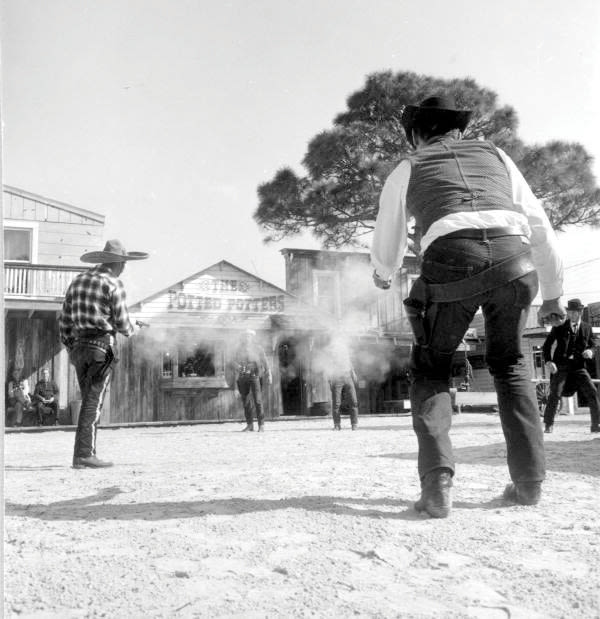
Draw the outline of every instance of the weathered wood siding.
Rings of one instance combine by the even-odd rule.
[[[61,353],[61,347],[59,341],[57,317],[55,313],[37,314],[31,318],[22,314],[7,314],[5,328],[5,364],[8,380],[16,366],[22,368],[22,376],[28,380],[32,391],[41,376],[41,369],[46,368],[50,371],[50,375],[59,385],[63,382],[60,374],[68,372],[67,364],[68,360],[65,355]],[[60,407],[66,407],[71,391],[62,389],[59,398]]]
[[[5,187],[3,194],[3,215],[5,220],[13,220],[17,222],[37,222],[38,230],[37,263],[51,265],[80,265],[80,257],[83,253],[100,249],[103,244],[104,216],[69,205],[57,202],[16,189]],[[10,221],[4,225],[10,227]]]
[[[219,388],[207,387],[179,386],[185,379],[173,381],[162,377],[162,349],[159,341],[153,340],[150,334],[142,333],[130,338],[119,338],[117,347],[119,362],[115,365],[106,410],[105,421],[113,423],[156,421],[244,419],[243,406],[239,393],[234,388],[234,375],[232,370],[233,350],[240,333],[230,332],[224,336],[229,338],[225,348],[226,386]],[[271,351],[267,348],[266,353],[272,369],[273,381],[271,387],[265,382],[263,386],[263,402],[265,417],[272,418],[281,415],[281,395],[279,366]],[[186,331],[188,337],[193,339],[196,335],[206,337],[206,331]]]
[[[240,332],[247,328],[256,329],[258,342],[263,346],[272,370],[273,382],[271,386],[263,385],[263,404],[266,418],[282,415],[282,401],[278,353],[278,341],[285,331],[274,326],[273,317],[279,317],[294,325],[299,321],[312,325],[312,310],[284,291],[226,262],[222,261],[131,307],[132,316],[149,324],[149,328],[129,339],[119,338],[119,362],[115,368],[110,395],[110,422],[198,419],[243,419],[242,400],[234,387],[233,356],[240,339]],[[219,353],[219,361],[214,377],[189,379],[182,377],[163,377],[162,372],[163,353],[175,350],[191,342],[216,343]]]

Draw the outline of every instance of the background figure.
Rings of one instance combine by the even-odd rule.
[[[342,395],[343,393],[347,403],[350,407],[351,430],[356,430],[358,422],[358,403],[356,389],[357,377],[351,362],[349,350],[345,339],[334,335],[326,351],[327,368],[332,400],[332,413],[334,425],[334,430],[341,430],[341,421]]]
[[[40,424],[52,425],[57,422],[58,416],[58,399],[59,389],[56,383],[50,379],[50,371],[45,367],[42,371],[42,379],[37,382],[34,391],[32,398],[33,404],[36,411],[37,417]]]
[[[29,383],[27,379],[21,379],[21,370],[15,368],[12,374],[12,379],[8,384],[7,392],[8,400],[8,406],[13,408],[15,412],[15,425],[19,427],[23,425],[23,413],[32,409],[32,403],[30,393]]]
[[[549,333],[543,345],[543,355],[547,370],[551,373],[550,384],[550,392],[544,414],[545,433],[552,433],[558,405],[568,382],[570,392],[579,389],[589,404],[591,421],[591,433],[600,432],[600,397],[585,366],[586,360],[591,360],[594,354],[595,338],[591,325],[581,320],[584,306],[579,299],[570,299],[567,305],[567,319],[563,324],[553,327]],[[551,348],[556,344],[553,355]]]
[[[76,370],[82,400],[75,440],[73,460],[73,468],[95,468],[112,466],[112,463],[99,459],[96,454],[97,425],[102,411],[103,400],[115,360],[114,349],[116,333],[129,337],[136,330],[129,317],[123,284],[118,278],[124,270],[126,261],[145,259],[149,255],[141,252],[126,252],[119,240],[108,240],[103,251],[88,252],[81,257],[81,261],[98,264],[74,278],[67,291],[59,322],[61,340],[69,352],[70,359]]]
[[[271,372],[264,349],[256,341],[256,334],[254,330],[248,329],[242,335],[241,341],[235,352],[235,359],[237,378],[236,383],[243,402],[246,425],[244,431],[254,431],[253,415],[255,409],[259,432],[264,431],[264,415],[262,397],[262,379],[266,374],[268,385],[272,382]]]
[[[535,395],[521,351],[521,335],[540,283],[543,301],[539,317],[565,316],[561,303],[563,271],[554,233],[544,209],[509,156],[487,140],[462,140],[462,133],[470,121],[471,111],[458,109],[450,96],[432,96],[417,105],[406,105],[401,120],[407,139],[416,151],[393,170],[382,190],[371,254],[374,267],[374,283],[381,288],[389,288],[392,276],[402,262],[408,243],[407,221],[414,217],[416,242],[422,253],[421,273],[404,302],[414,335],[410,364],[411,378],[410,394],[413,425],[418,441],[418,469],[421,482],[421,496],[414,507],[434,517],[447,517],[451,508],[451,489],[455,466],[449,433],[452,415],[449,387],[453,356],[479,307],[485,319],[486,357],[498,397],[499,414],[507,446],[507,460],[511,481],[505,489],[505,498],[527,505],[538,503],[545,474],[545,460],[543,436]]]

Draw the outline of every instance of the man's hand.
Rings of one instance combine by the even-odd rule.
[[[268,372],[267,375],[267,383],[270,385],[272,382],[272,376],[271,372]]]
[[[385,290],[390,288],[391,284],[391,278],[384,280],[380,278],[375,269],[373,272],[373,279],[375,286],[381,289]]]
[[[566,312],[559,298],[554,299],[544,300],[543,303],[538,312],[538,323],[542,326],[548,324],[553,327],[563,324],[566,318]]]
[[[586,349],[582,352],[582,356],[584,359],[588,359],[588,360],[593,358],[593,351],[590,349]]]
[[[545,363],[545,367],[547,371],[551,374],[553,374],[557,372],[557,367],[555,363],[551,361],[549,361]]]

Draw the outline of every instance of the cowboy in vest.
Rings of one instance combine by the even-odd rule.
[[[585,366],[585,362],[592,359],[594,355],[595,339],[591,325],[581,320],[584,306],[579,299],[570,299],[567,305],[567,314],[568,318],[563,324],[553,327],[549,333],[543,345],[543,355],[546,368],[551,375],[550,384],[550,392],[544,414],[545,433],[553,433],[553,426],[558,404],[565,390],[566,382],[570,383],[571,390],[579,389],[589,404],[591,420],[591,433],[600,432],[600,397]],[[556,344],[553,354],[551,348]]]
[[[506,439],[508,468],[512,482],[505,489],[504,498],[526,505],[538,503],[545,474],[543,435],[533,386],[528,376],[521,349],[521,334],[539,283],[544,301],[537,318],[541,320],[563,320],[565,313],[561,303],[563,271],[554,233],[545,212],[512,160],[489,141],[461,139],[472,112],[457,109],[451,97],[435,96],[405,108],[401,120],[407,139],[416,151],[393,170],[382,189],[371,254],[376,286],[388,289],[407,249],[407,220],[413,217],[422,257],[421,273],[404,303],[415,337],[410,360],[411,380],[410,395],[414,429],[418,440],[418,467],[422,493],[414,508],[437,518],[447,517],[451,508],[451,489],[455,466],[449,434],[452,412],[449,384],[453,355],[479,307],[484,312],[486,337],[486,358],[497,392],[501,424]]]
[[[60,338],[69,352],[69,357],[75,368],[82,399],[74,446],[73,469],[111,467],[112,463],[98,458],[96,454],[96,442],[97,426],[102,409],[103,401],[115,361],[114,348],[117,332],[128,337],[134,333],[135,328],[129,317],[124,286],[119,278],[127,261],[145,259],[149,254],[141,252],[127,252],[119,240],[109,240],[102,251],[89,252],[81,256],[81,262],[97,264],[76,277],[70,284],[66,294],[59,320]]]
[[[259,432],[264,432],[264,414],[262,396],[262,387],[263,377],[266,376],[268,384],[272,384],[272,373],[264,349],[256,342],[256,331],[247,328],[242,335],[242,339],[236,350],[234,355],[237,378],[236,382],[243,404],[246,423],[245,431],[254,431],[253,414],[256,411]]]

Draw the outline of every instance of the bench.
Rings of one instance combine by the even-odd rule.
[[[482,407],[498,407],[497,392],[460,391],[456,391],[454,401],[454,403],[457,408],[457,413],[461,414],[463,406]]]

